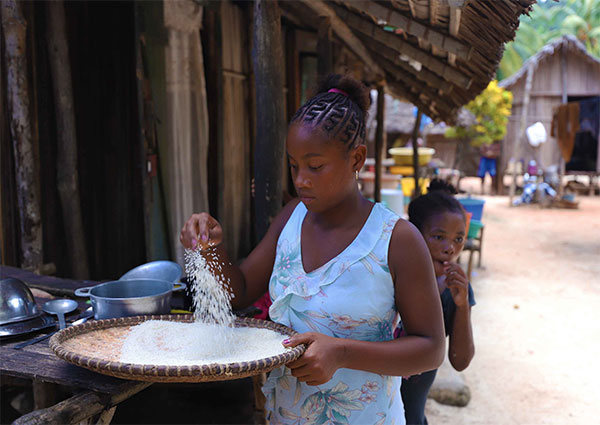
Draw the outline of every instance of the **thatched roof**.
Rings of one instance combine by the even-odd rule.
[[[328,17],[335,36],[362,61],[369,71],[373,84],[385,84],[389,92],[414,104],[432,119],[453,122],[460,107],[467,103],[482,91],[494,76],[504,50],[504,44],[514,38],[521,14],[528,13],[535,0],[384,0],[380,1],[364,0],[301,0],[280,2],[280,6],[290,18],[301,21],[309,27],[317,30],[322,21],[321,17]]]
[[[527,59],[519,70],[509,77],[503,80],[498,85],[508,89],[516,84],[522,78],[526,76],[528,67],[533,66],[533,71],[546,59],[557,53],[562,49],[574,55],[591,64],[600,65],[600,60],[589,53],[584,45],[575,37],[571,35],[565,35],[550,42],[544,46],[534,55]]]
[[[390,95],[385,94],[385,129],[387,133],[407,134],[411,134],[416,120],[414,113],[414,106],[410,103],[399,100]],[[375,136],[377,121],[377,91],[373,89],[371,93],[372,101],[371,106],[369,110],[367,122],[367,136],[368,140],[373,140]]]

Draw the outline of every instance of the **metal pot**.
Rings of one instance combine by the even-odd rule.
[[[107,282],[91,287],[80,288],[75,291],[76,296],[85,297],[89,295],[94,312],[94,318],[98,320],[112,318],[156,314],[166,314],[170,313],[172,292],[185,289],[187,285],[180,283],[176,284],[162,280],[152,279],[131,279],[129,280],[120,280]]]
[[[0,325],[4,325],[31,319],[40,316],[42,313],[36,303],[32,293],[28,286],[21,280],[14,278],[7,278],[0,280]]]

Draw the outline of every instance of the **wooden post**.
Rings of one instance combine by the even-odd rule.
[[[385,86],[381,84],[377,86],[377,122],[375,144],[375,179],[374,198],[376,202],[381,202],[381,195],[382,163],[385,156],[386,139],[385,122]]]
[[[254,6],[254,43],[252,51],[253,66],[256,86],[257,114],[255,162],[254,160],[256,228],[257,239],[261,240],[265,234],[271,222],[282,207],[282,183],[281,179],[284,160],[284,149],[286,130],[284,113],[283,72],[283,56],[281,42],[281,28],[279,7],[277,1],[257,0]]]
[[[563,48],[561,46],[560,52],[561,74],[561,100],[562,104],[568,103],[567,84],[567,69],[566,56]],[[562,199],[563,191],[563,178],[565,174],[565,170],[566,164],[561,152],[559,154],[559,181],[558,194]]]
[[[516,187],[516,167],[515,158],[521,150],[520,147],[524,141],[528,112],[529,101],[533,75],[533,65],[530,64],[527,71],[521,115],[519,132],[515,141],[512,151],[513,152],[509,160],[512,165],[512,176],[509,194],[509,206],[512,206]]]
[[[415,186],[413,194],[411,199],[415,199],[416,197],[420,196],[421,192],[419,182],[419,165],[418,144],[417,137],[418,139],[420,125],[422,117],[422,112],[420,108],[418,110],[416,119],[412,133],[413,157],[413,166],[414,178]]]
[[[36,186],[36,179],[39,174],[35,163],[32,127],[30,111],[26,46],[26,28],[27,24],[23,16],[20,2],[15,0],[1,1],[2,28],[4,36],[8,108],[10,112],[10,129],[13,145],[17,191],[17,200],[19,211],[21,242],[21,267],[37,271],[43,263],[42,227],[39,191]]]
[[[320,77],[325,76],[331,73],[333,68],[332,45],[332,35],[331,18],[328,16],[319,16],[318,36],[317,47],[318,62],[317,67],[317,72]]]
[[[73,277],[81,279],[89,277],[87,251],[85,243],[79,191],[79,182],[77,158],[77,142],[76,137],[69,53],[66,35],[66,26],[63,0],[47,2],[48,19],[47,32],[50,65],[52,77],[56,117],[57,135],[57,183],[61,204],[66,235],[67,249]]]

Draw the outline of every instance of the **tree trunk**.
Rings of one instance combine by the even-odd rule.
[[[413,166],[414,178],[415,186],[413,194],[411,199],[415,199],[416,197],[420,196],[421,192],[419,182],[419,166],[418,143],[418,137],[421,120],[422,116],[422,112],[419,107],[418,111],[412,134],[413,158]]]
[[[256,136],[255,161],[254,165],[255,185],[256,233],[259,241],[264,236],[270,224],[281,208],[282,204],[282,170],[284,159],[285,127],[283,81],[283,58],[281,42],[281,31],[279,6],[276,1],[256,0],[254,10],[254,42],[252,54],[256,88],[257,119]]]
[[[64,6],[62,0],[47,2],[48,18],[47,31],[50,65],[52,75],[57,127],[57,185],[60,198],[65,229],[68,254],[71,265],[71,272],[74,278],[82,279],[89,277],[88,264],[88,259],[84,236],[79,189],[79,181],[77,159],[77,148],[71,77],[64,10]]]
[[[38,271],[43,262],[42,241],[42,229],[39,191],[36,185],[36,178],[39,174],[35,163],[29,100],[28,73],[26,51],[26,24],[21,9],[21,4],[14,0],[1,1],[2,27],[4,35],[8,106],[10,113],[10,128],[13,145],[20,225],[22,259],[21,267]]]

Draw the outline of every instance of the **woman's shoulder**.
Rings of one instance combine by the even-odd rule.
[[[271,227],[277,235],[279,235],[300,203],[301,203],[300,199],[294,198],[285,205],[272,222]]]

